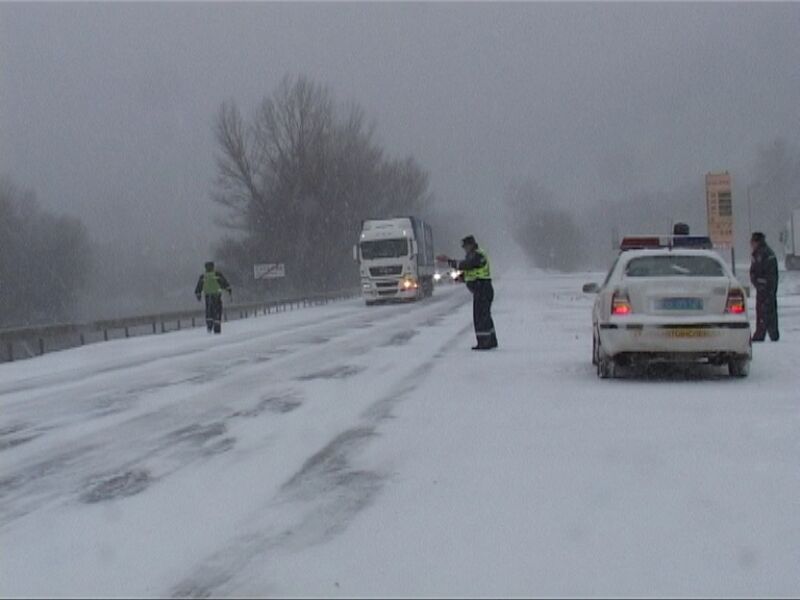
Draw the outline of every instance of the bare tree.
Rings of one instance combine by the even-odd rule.
[[[324,289],[354,282],[355,272],[346,260],[362,219],[398,211],[412,213],[431,200],[427,175],[412,158],[388,160],[374,136],[374,124],[368,122],[362,109],[357,104],[337,105],[330,89],[303,77],[285,77],[273,94],[263,100],[250,121],[244,120],[234,102],[226,102],[220,107],[214,127],[218,148],[215,200],[227,209],[225,225],[238,232],[238,237],[228,238],[220,249],[227,261],[286,262],[293,288]],[[236,268],[245,273],[242,265]]]

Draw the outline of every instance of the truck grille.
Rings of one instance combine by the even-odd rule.
[[[402,266],[384,266],[382,267],[371,267],[370,272],[371,276],[376,277],[383,276],[400,275],[402,272]]]

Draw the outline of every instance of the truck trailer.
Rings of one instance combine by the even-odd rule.
[[[358,244],[353,247],[354,259],[359,263],[360,269],[362,295],[367,305],[383,302],[418,300],[433,295],[435,266],[432,231],[430,225],[417,217],[395,217],[395,218],[363,220]]]

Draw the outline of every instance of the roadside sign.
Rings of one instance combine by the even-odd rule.
[[[720,248],[732,248],[734,244],[733,227],[734,223],[733,218],[732,189],[730,173],[726,172],[706,173],[706,193],[708,224],[708,233],[714,246]]]
[[[255,280],[266,279],[281,278],[285,277],[285,267],[284,263],[265,263],[261,264],[254,264],[253,269]]]

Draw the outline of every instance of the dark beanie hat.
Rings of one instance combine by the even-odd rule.
[[[690,235],[690,230],[689,225],[685,223],[680,222],[674,224],[673,231],[673,235]]]
[[[753,232],[751,238],[751,242],[761,243],[765,242],[765,237],[764,233],[760,232]]]
[[[210,271],[214,270],[214,263],[213,261],[209,261],[205,263],[205,267],[206,271]]]
[[[477,243],[475,238],[473,235],[469,235],[462,239],[462,246],[473,245],[477,246]]]

